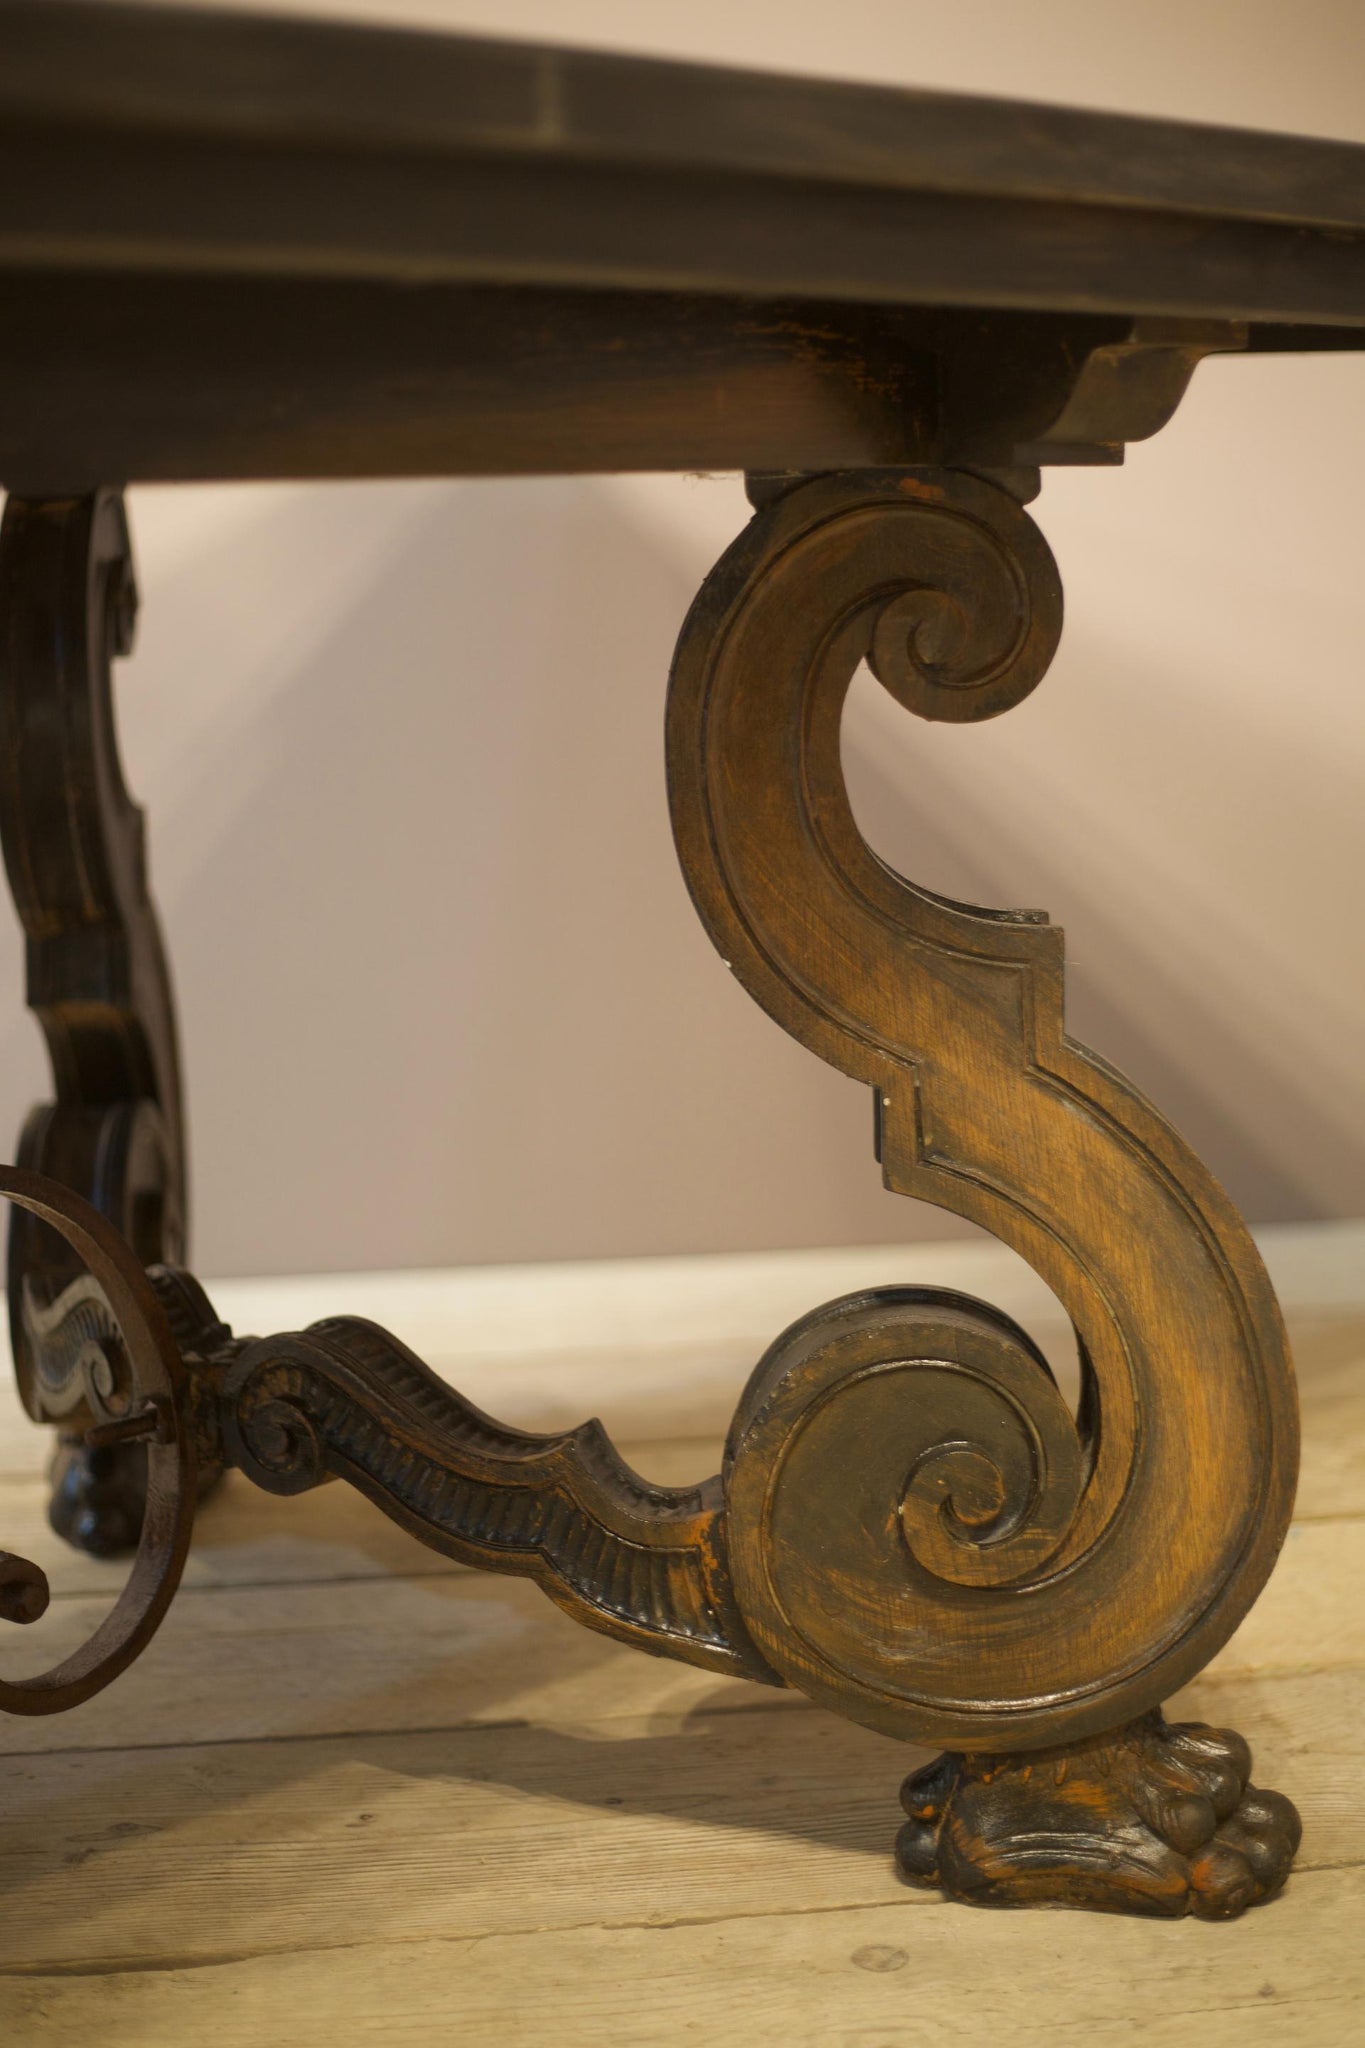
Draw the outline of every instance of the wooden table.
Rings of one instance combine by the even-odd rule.
[[[844,790],[837,737],[845,690],[862,659],[908,712],[963,723],[1001,714],[1040,684],[1061,632],[1061,581],[1026,507],[1049,463],[1108,462],[1166,422],[1205,355],[1365,346],[1365,151],[1344,145],[487,43],[231,17],[5,0],[0,6],[0,473],[9,491],[0,543],[0,830],[55,1078],[0,1186],[16,1204],[8,1280],[16,1366],[28,1413],[63,1430],[54,1521],[87,1549],[139,1548],[126,1593],[106,1625],[42,1679],[0,1687],[0,1705],[27,1715],[78,1707],[138,1656],[176,1590],[197,1499],[228,1465],[285,1495],[341,1475],[443,1555],[531,1578],[587,1627],[702,1670],[800,1691],[873,1731],[945,1750],[907,1780],[897,1858],[905,1879],[967,1899],[1229,1918],[1282,1885],[1299,1837],[1291,1802],[1253,1786],[1241,1737],[1160,1715],[1248,1612],[1276,1557],[1293,1502],[1298,1424],[1286,1336],[1265,1270],[1233,1206],[1154,1107],[1064,1031],[1062,938],[1043,913],[954,905],[889,872],[861,841]],[[131,641],[137,599],[120,488],[131,480],[656,468],[745,469],[755,511],[681,626],[665,738],[674,833],[688,888],[726,966],[789,1033],[870,1089],[885,1184],[980,1222],[1034,1265],[1075,1325],[1082,1385],[1074,1413],[1033,1340],[1008,1316],[962,1293],[917,1283],[860,1288],[803,1315],[769,1346],[739,1401],[720,1476],[699,1487],[642,1483],[595,1425],[537,1437],[490,1421],[381,1328],[346,1316],[266,1340],[235,1338],[184,1267],[184,1141],[173,1001],[145,872],[142,822],[119,773],[108,675]],[[39,1564],[12,1557],[0,1569],[3,1610],[29,1621],[49,1595]]]

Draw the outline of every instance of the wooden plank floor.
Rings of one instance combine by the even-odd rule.
[[[1231,1926],[966,1910],[900,1887],[889,1864],[899,1778],[922,1756],[780,1695],[636,1655],[579,1630],[526,1584],[474,1575],[431,1555],[340,1486],[292,1501],[258,1495],[234,1476],[203,1514],[190,1570],[160,1637],[129,1675],[73,1715],[0,1724],[0,2041],[8,2048],[329,2048],[487,2038],[501,2042],[947,2044],[1034,2042],[1355,2045],[1365,2036],[1365,1301],[1318,1245],[1285,1287],[1303,1387],[1306,1449],[1297,1520],[1274,1580],[1249,1622],[1175,1710],[1241,1728],[1256,1751],[1259,1777],[1297,1799],[1307,1826],[1298,1871],[1282,1898]],[[669,1480],[714,1470],[724,1413],[753,1352],[753,1301],[782,1317],[861,1277],[854,1253],[775,1261],[673,1262],[528,1282],[520,1352],[488,1331],[508,1307],[507,1281],[424,1296],[426,1350],[482,1400],[531,1423],[603,1405],[642,1471]],[[63,1550],[42,1523],[41,1437],[0,1411],[0,1542],[42,1559],[56,1592],[43,1623],[0,1640],[4,1670],[32,1669],[86,1632],[117,1589],[118,1573]],[[557,1285],[567,1349],[553,1354]],[[635,1325],[647,1305],[654,1351]]]

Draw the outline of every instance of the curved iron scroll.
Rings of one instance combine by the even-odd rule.
[[[538,1435],[501,1425],[477,1409],[388,1332],[360,1318],[334,1318],[299,1332],[258,1339],[234,1337],[190,1273],[161,1265],[143,1273],[130,1250],[82,1199],[40,1176],[0,1168],[0,1193],[54,1226],[82,1259],[86,1269],[41,1316],[39,1349],[47,1403],[63,1415],[80,1408],[95,1418],[86,1439],[94,1445],[145,1443],[160,1492],[122,1608],[126,1629],[113,1644],[103,1630],[60,1672],[0,1690],[0,1709],[24,1713],[54,1712],[106,1684],[151,1637],[178,1578],[201,1465],[233,1464],[264,1490],[290,1495],[342,1477],[428,1547],[476,1567],[531,1577],[575,1619],[618,1640],[727,1674],[783,1683],[752,1647],[730,1581],[721,1481],[684,1489],[650,1486],[625,1464],[595,1420],[563,1434]],[[0,1620],[34,1621],[47,1603],[44,1575],[23,1559],[0,1553]],[[168,1547],[166,1518],[171,1509],[175,1542]]]
[[[860,660],[907,707],[926,717],[971,722],[1015,705],[1045,672],[1061,630],[1060,584],[1044,541],[1015,499],[993,483],[947,472],[810,479],[761,509],[699,593],[679,641],[668,714],[669,780],[676,842],[693,900],[726,964],[775,1019],[822,1058],[874,1088],[886,1185],[971,1218],[1024,1255],[1070,1312],[1080,1340],[1086,1388],[1076,1424],[1045,1374],[976,1304],[889,1304],[848,1329],[826,1320],[757,1375],[736,1421],[726,1474],[733,1574],[745,1620],[766,1660],[815,1697],[889,1732],[971,1748],[1027,1747],[1110,1727],[1153,1705],[1188,1679],[1226,1639],[1262,1585],[1288,1526],[1298,1442],[1291,1369],[1279,1313],[1255,1248],[1227,1198],[1163,1119],[1122,1077],[1064,1033],[1062,936],[1041,913],[983,910],[942,900],[895,875],[865,845],[852,818],[840,764],[841,707]]]
[[[24,1680],[0,1680],[0,1711],[34,1716],[65,1711],[91,1698],[131,1663],[150,1642],[177,1588],[188,1548],[199,1486],[190,1381],[172,1325],[136,1254],[103,1215],[65,1186],[23,1169],[0,1168],[0,1194],[14,1205],[16,1213],[40,1221],[64,1246],[78,1274],[39,1318],[44,1408],[63,1417],[80,1410],[92,1445],[136,1446],[144,1461],[140,1531],[133,1566],[116,1603],[84,1643],[53,1668]],[[10,1553],[0,1552],[0,1620],[23,1624],[38,1620],[48,1605],[48,1581],[38,1566]]]

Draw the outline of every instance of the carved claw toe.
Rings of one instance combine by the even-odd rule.
[[[1286,1880],[1303,1831],[1297,1809],[1281,1794],[1250,1787],[1212,1841],[1192,1863],[1192,1910],[1202,1918],[1235,1918],[1245,1907],[1273,1894]]]
[[[1194,1724],[1168,1725],[1157,1711],[1123,1728],[1062,1749],[1005,1756],[947,1754],[908,1779],[901,1794],[908,1818],[897,1840],[897,1863],[907,1882],[943,1889],[955,1898],[985,1905],[1053,1904],[1172,1917],[1232,1918],[1281,1888],[1302,1835],[1298,1813],[1286,1798],[1250,1785],[1250,1752],[1239,1735]]]

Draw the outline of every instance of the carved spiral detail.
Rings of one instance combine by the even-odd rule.
[[[829,1510],[848,1536],[878,1528],[881,1562],[896,1576],[933,1580],[959,1586],[997,1586],[1024,1578],[1053,1553],[1077,1506],[1083,1476],[1076,1428],[1045,1360],[1026,1333],[998,1311],[966,1296],[929,1288],[889,1287],[846,1297],[815,1310],[779,1338],[755,1371],[738,1412],[728,1448],[728,1481],[732,1505],[751,1472],[760,1473],[769,1542],[780,1542],[781,1521],[792,1505],[804,1524],[815,1486],[830,1482]],[[819,1568],[825,1574],[836,1542],[831,1535]]]
[[[254,1396],[235,1410],[235,1460],[255,1483],[279,1493],[304,1492],[322,1483],[328,1475],[318,1433],[301,1399],[288,1398],[288,1366],[282,1363],[274,1370],[268,1365],[260,1369]],[[273,1396],[265,1390],[281,1379],[285,1384]]]
[[[739,1608],[766,1661],[815,1697],[890,1733],[972,1750],[1027,1748],[1116,1726],[1173,1692],[1224,1642],[1263,1584],[1288,1522],[1298,1439],[1291,1370],[1278,1310],[1253,1245],[1229,1201],[1157,1112],[1114,1071],[1064,1034],[1062,935],[1039,914],[954,905],[896,876],[865,845],[852,817],[840,761],[840,719],[850,679],[863,659],[901,704],[927,718],[983,719],[1019,702],[1044,673],[1061,631],[1060,583],[1043,539],[1014,498],[985,480],[946,473],[815,478],[762,508],[704,585],[682,632],[669,693],[669,783],[677,850],[696,906],[725,962],[757,1001],[801,1043],[875,1090],[883,1177],[890,1189],[943,1205],[986,1227],[1032,1263],[1073,1318],[1084,1373],[1080,1416],[1072,1420],[1034,1346],[1008,1320],[982,1304],[934,1291],[891,1289],[827,1305],[786,1332],[752,1378],[728,1447],[726,1531]]]
[[[144,1265],[185,1256],[186,1168],[176,1024],[167,964],[148,884],[143,815],[126,787],[119,756],[112,670],[132,645],[138,601],[127,521],[119,490],[107,487],[79,495],[6,498],[0,529],[0,831],[6,870],[26,938],[26,996],[47,1041],[55,1098],[32,1108],[18,1143],[18,1165],[77,1190],[117,1227]],[[7,1283],[11,1345],[20,1392],[32,1420],[59,1422],[61,1435],[49,1516],[58,1533],[97,1556],[134,1548],[146,1504],[145,1461],[137,1444],[86,1447],[82,1431],[100,1416],[98,1404],[52,1399],[54,1371],[29,1308],[52,1309],[81,1272],[59,1235],[26,1211],[10,1217]]]
[[[916,512],[923,499],[901,504],[901,521],[914,521],[917,582],[895,586],[875,614],[865,653],[881,685],[907,709],[934,721],[975,722],[993,717],[1022,701],[1043,677],[1055,651],[1062,621],[1062,593],[1054,562],[1034,525],[1020,512],[1001,537],[993,527],[951,512],[932,522]],[[871,515],[894,542],[895,523],[880,508]]]
[[[137,606],[129,533],[120,492],[106,489],[79,497],[6,501],[0,538],[0,841],[27,944],[27,997],[47,1040],[57,1100],[32,1109],[20,1140],[19,1165],[73,1187],[105,1214],[146,1264],[184,1257],[185,1167],[177,1037],[169,977],[156,913],[148,892],[143,815],[126,788],[117,743],[111,664],[131,650]],[[11,1335],[21,1392],[35,1421],[67,1414],[46,1404],[42,1370],[19,1312],[28,1282],[36,1300],[50,1304],[80,1272],[61,1240],[25,1212],[15,1212],[8,1253]]]
[[[782,1335],[758,1366],[741,1401],[727,1448],[726,1481],[734,1578],[747,1625],[769,1663],[814,1697],[898,1734],[908,1713],[941,1711],[952,1697],[961,1653],[941,1624],[964,1590],[1025,1584],[1055,1552],[1076,1511],[1084,1478],[1081,1440],[1045,1360],[1025,1332],[987,1304],[941,1289],[888,1287],[846,1297],[815,1310]]]

